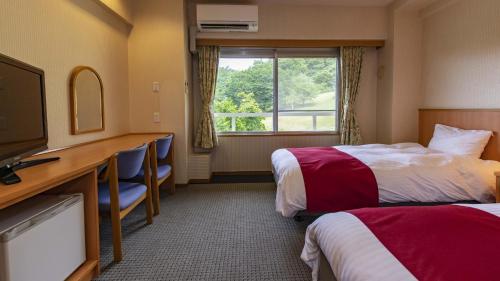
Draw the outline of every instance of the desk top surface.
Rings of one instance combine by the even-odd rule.
[[[60,157],[60,160],[20,170],[16,172],[21,178],[22,182],[12,185],[4,185],[0,183],[0,209],[4,208],[52,188],[60,184],[70,180],[80,175],[91,171],[101,164],[105,163],[110,156],[117,152],[133,148],[170,134],[171,133],[143,133],[139,134],[130,134],[111,138],[47,153],[39,155],[32,158],[37,158]]]

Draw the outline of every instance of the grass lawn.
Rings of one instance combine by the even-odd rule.
[[[278,116],[278,131],[314,131],[313,126],[313,116]],[[319,95],[310,102],[306,103],[302,106],[296,107],[295,110],[327,110],[336,109],[335,92],[327,92]],[[316,125],[316,131],[332,131],[336,126],[336,116],[317,116]],[[272,117],[265,117],[264,124],[267,131],[273,131],[273,121]]]
[[[284,117],[278,117],[279,131],[313,131],[313,122],[311,116],[288,116]],[[335,126],[335,120],[334,116],[317,116],[317,131],[327,131],[332,130]],[[267,117],[264,122],[267,130],[272,132],[272,125],[273,121],[271,117]]]
[[[313,120],[312,116],[283,116],[278,118],[279,131],[313,131]],[[319,110],[336,109],[335,92],[327,92],[319,95],[309,103],[305,103],[304,106],[297,107],[295,110]],[[335,128],[335,116],[318,116],[316,121],[317,131],[327,131]],[[266,130],[272,130],[272,118],[268,117],[265,121]]]

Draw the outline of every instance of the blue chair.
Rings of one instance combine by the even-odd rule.
[[[152,194],[150,177],[149,173],[150,169],[149,145],[145,144],[137,148],[120,152],[110,157],[106,171],[104,172],[103,179],[99,184],[98,196],[99,208],[102,211],[109,211],[111,215],[114,256],[114,261],[118,262],[122,260],[122,252],[121,243],[122,239],[121,230],[121,220],[143,201],[146,203],[147,223],[151,225],[153,215]],[[137,177],[143,165],[146,167],[146,174],[142,183],[136,182],[127,182],[127,180]]]
[[[173,164],[173,150],[170,149],[173,145],[173,134],[168,136],[154,141],[150,144],[151,160],[151,169],[152,191],[153,197],[154,215],[158,215],[160,210],[160,187],[163,183],[170,185],[170,193],[175,193],[175,184]],[[134,181],[144,181],[144,165],[143,167]]]

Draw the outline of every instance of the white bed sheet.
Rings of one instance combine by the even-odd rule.
[[[374,280],[397,281],[417,280],[383,245],[376,237],[358,218],[351,214],[344,212],[339,212],[330,214],[324,215],[311,224],[307,229],[304,248],[301,255],[302,260],[311,267],[313,280],[314,281],[318,280],[319,263],[321,251],[322,251],[331,267],[338,281],[357,281]],[[463,206],[471,207],[483,210],[500,217],[500,204],[482,204],[472,205],[460,204]]]
[[[477,159],[470,157],[447,154],[429,149],[416,143],[403,143],[390,145],[375,144],[356,146],[336,146],[336,148],[357,158],[371,168],[376,178],[379,190],[379,202],[384,203],[413,202],[453,202],[465,200],[475,200],[483,203],[494,202],[495,179],[494,172],[500,170],[500,162]],[[297,212],[307,209],[305,187],[299,163],[292,153],[285,149],[278,149],[272,155],[272,163],[277,185],[276,210],[286,217],[293,217]]]

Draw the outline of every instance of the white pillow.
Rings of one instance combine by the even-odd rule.
[[[492,131],[478,130],[465,130],[440,124],[436,124],[433,136],[428,147],[431,149],[451,154],[469,156],[476,158],[480,158],[489,140],[492,135]]]

